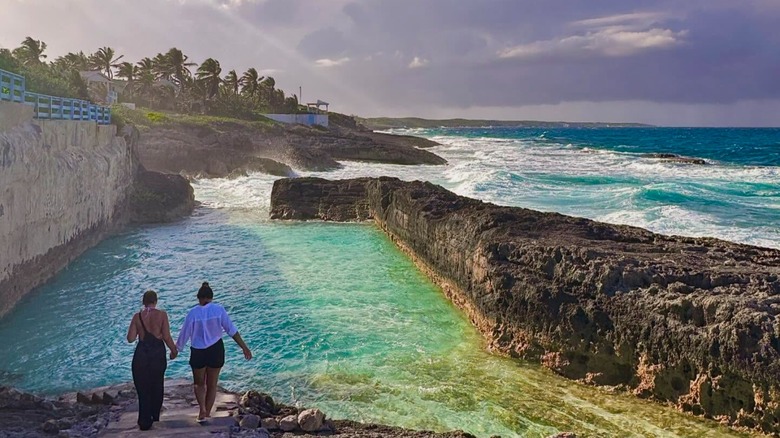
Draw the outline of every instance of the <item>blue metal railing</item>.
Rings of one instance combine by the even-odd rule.
[[[16,102],[22,102],[24,98],[25,82],[25,77],[2,70],[0,70],[0,100]]]
[[[59,97],[30,92],[25,90],[25,77],[0,69],[0,101],[7,101],[27,104],[34,108],[34,117],[39,119],[56,120],[94,121],[100,124],[111,124],[110,108],[93,104],[84,100]]]

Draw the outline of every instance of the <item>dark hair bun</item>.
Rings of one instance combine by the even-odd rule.
[[[213,297],[213,292],[208,283],[209,282],[203,282],[202,285],[199,290],[197,296],[198,299],[212,299]]]

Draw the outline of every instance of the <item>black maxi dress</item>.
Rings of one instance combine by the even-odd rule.
[[[140,336],[134,354],[132,362],[132,372],[134,384],[137,392],[139,405],[138,418],[138,425],[141,430],[148,430],[154,421],[159,421],[163,401],[164,389],[164,375],[167,367],[166,352],[164,341],[148,333],[140,314],[138,314],[143,330],[143,336]]]

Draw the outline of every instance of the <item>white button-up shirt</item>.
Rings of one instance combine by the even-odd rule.
[[[189,340],[192,348],[199,349],[205,349],[217,343],[222,337],[223,330],[231,337],[235,335],[238,331],[230,319],[226,311],[221,305],[214,303],[208,303],[204,306],[199,305],[190,310],[186,318],[183,326],[176,343],[178,350],[182,350]]]

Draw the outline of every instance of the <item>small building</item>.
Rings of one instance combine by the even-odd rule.
[[[81,71],[80,76],[86,83],[91,99],[96,102],[110,105],[116,103],[118,100],[118,91],[115,83],[100,71]]]
[[[315,103],[307,103],[307,107],[310,113],[321,114],[327,114],[329,111],[329,103],[318,99]],[[322,107],[326,107],[323,112]]]

